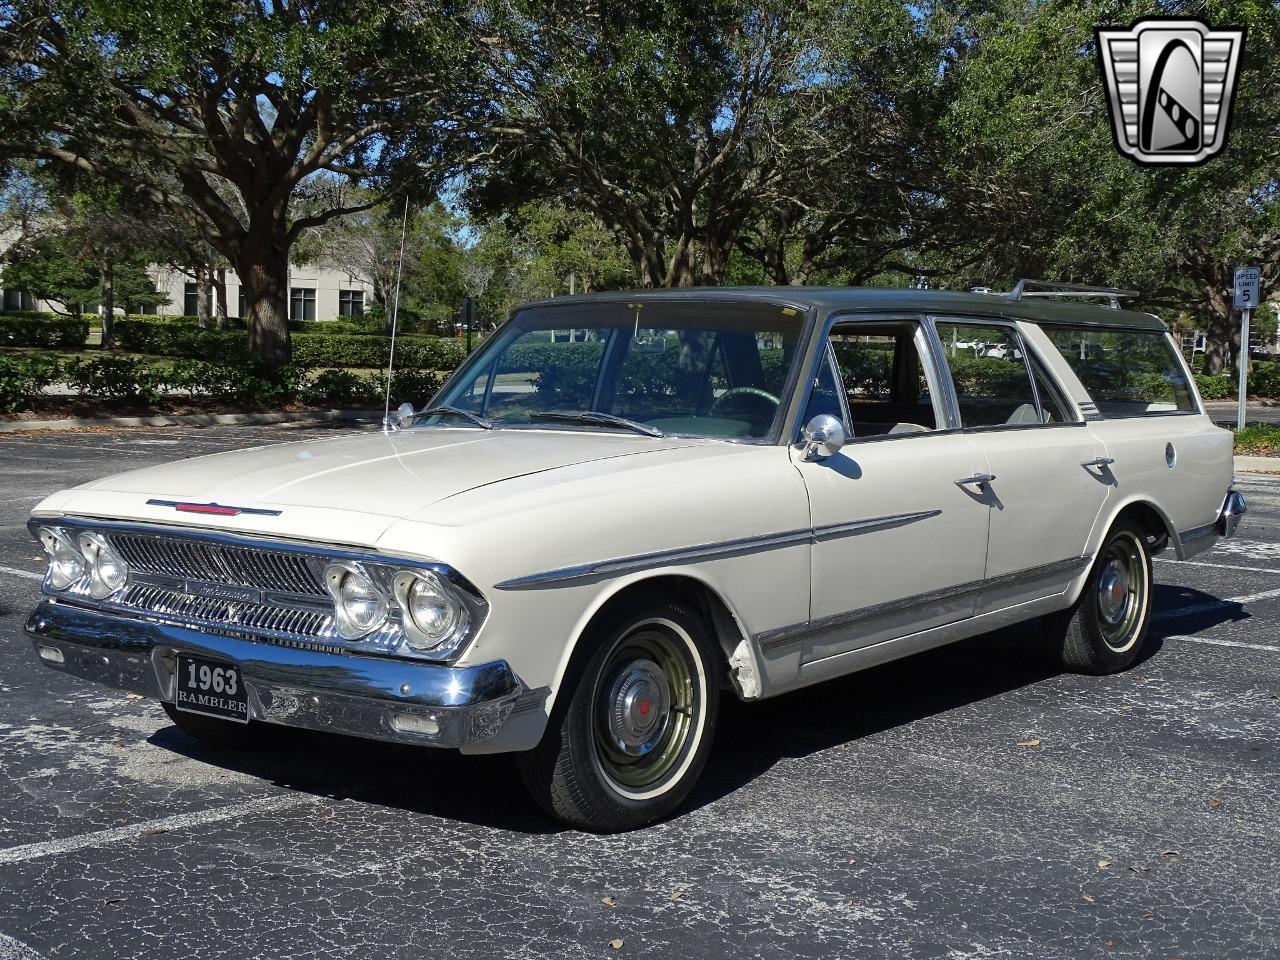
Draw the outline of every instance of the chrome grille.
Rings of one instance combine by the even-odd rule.
[[[327,593],[318,575],[304,557],[295,554],[241,546],[155,536],[114,533],[109,538],[130,568],[141,573],[221,584],[252,587],[264,590],[327,598]]]
[[[148,585],[133,585],[113,604],[135,611],[210,625],[239,627],[251,631],[283,636],[317,639],[334,639],[332,616],[323,611],[225,600],[219,598],[199,597]]]

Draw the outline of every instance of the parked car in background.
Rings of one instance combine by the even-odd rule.
[[[523,307],[456,371],[428,407],[388,431],[226,453],[123,474],[54,494],[35,507],[30,527],[50,558],[41,600],[26,625],[40,659],[51,668],[159,699],[180,728],[212,743],[252,742],[265,722],[480,753],[513,752],[532,796],[551,813],[578,828],[628,830],[672,813],[688,795],[708,759],[723,696],[756,701],[996,628],[1039,618],[1065,669],[1100,674],[1123,670],[1140,657],[1150,618],[1153,553],[1191,557],[1233,533],[1246,505],[1232,487],[1232,436],[1206,418],[1193,382],[1163,323],[1149,314],[1041,299],[909,290],[765,288],[683,290],[567,297]]]

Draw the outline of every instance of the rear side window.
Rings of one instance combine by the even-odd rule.
[[[939,321],[936,327],[946,353],[963,425],[967,427],[1022,426],[1042,423],[1026,362],[1018,339],[1010,327]]]
[[[1045,331],[1087,390],[1095,404],[1105,416],[1115,418],[1137,417],[1180,412],[1194,412],[1196,408],[1184,369],[1165,334],[1153,331],[1123,331],[1044,327]]]

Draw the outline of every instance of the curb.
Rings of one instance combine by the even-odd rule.
[[[1236,472],[1273,474],[1280,473],[1280,457],[1242,456],[1237,454],[1234,458],[1234,468]]]
[[[38,421],[16,421],[0,422],[0,433],[12,433],[34,431],[55,431],[102,427],[256,425],[303,422],[382,420],[381,410],[342,409],[286,413],[211,414],[69,419]]]

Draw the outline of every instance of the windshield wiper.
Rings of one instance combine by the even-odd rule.
[[[531,419],[565,422],[573,422],[625,428],[648,436],[661,438],[665,436],[661,430],[648,424],[598,411],[581,411],[573,413],[547,412],[537,412],[529,414]]]
[[[469,420],[483,429],[490,430],[494,428],[493,421],[465,409],[449,405],[439,405],[422,410],[417,416],[422,417],[434,415],[453,415],[462,417]]]

